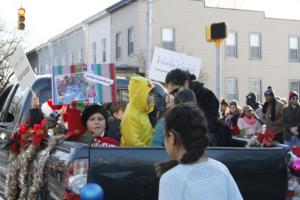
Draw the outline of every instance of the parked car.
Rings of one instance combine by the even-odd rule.
[[[67,195],[70,200],[80,193],[80,189],[87,183],[98,183],[104,190],[105,196],[105,200],[122,199],[129,199],[150,200],[157,199],[158,195],[158,187],[159,179],[156,177],[153,165],[156,163],[167,159],[167,154],[164,148],[144,147],[146,148],[124,147],[113,148],[109,147],[90,147],[84,144],[76,142],[62,140],[51,155],[45,169],[45,183],[40,192],[40,199],[61,199]],[[243,197],[247,200],[264,200],[268,199],[277,200],[282,200],[286,198],[288,181],[287,151],[284,147],[280,146],[265,148],[244,148],[245,140],[234,139],[232,147],[209,147],[206,152],[208,156],[217,160],[223,163],[227,166],[237,183]],[[23,92],[17,84],[12,84],[0,95],[0,106],[1,110],[0,115],[0,148],[17,128],[20,122],[24,122],[29,112],[32,94],[27,90]],[[48,76],[38,78],[32,85],[32,89],[39,95],[41,103],[51,98],[51,78]],[[5,180],[7,169],[7,151],[3,149],[0,152],[0,193],[4,194]],[[48,140],[44,140],[42,147],[47,146]],[[124,92],[118,93],[122,96]]]

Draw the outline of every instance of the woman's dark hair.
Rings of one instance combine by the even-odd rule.
[[[187,164],[192,163],[198,160],[203,154],[209,142],[208,136],[208,132],[207,123],[204,115],[202,111],[196,105],[190,104],[179,104],[167,112],[165,121],[166,123],[166,137],[168,137],[168,133],[171,132],[175,135],[175,145],[182,145],[186,149],[186,153],[183,156],[179,161],[179,162],[183,164]],[[156,166],[157,173],[159,176],[171,168],[177,165],[178,161],[170,160],[171,161],[164,162],[157,165]]]
[[[275,121],[276,117],[275,114],[276,116],[276,104],[277,102],[275,97],[273,96],[272,100],[270,104],[271,104],[271,118],[270,116],[271,121]],[[262,113],[266,114],[269,103],[267,102],[265,102],[262,108]]]
[[[193,104],[197,105],[197,100],[193,91],[189,89],[184,89],[182,90],[177,93],[176,94],[174,100],[175,105],[177,105],[183,103],[195,103]]]
[[[167,84],[171,83],[175,85],[183,86],[185,83],[185,81],[189,80],[189,74],[187,72],[180,69],[173,69],[175,70],[171,70],[166,76],[166,78],[165,83]]]

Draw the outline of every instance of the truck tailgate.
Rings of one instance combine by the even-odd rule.
[[[158,189],[159,179],[156,177],[153,165],[158,162],[163,161],[168,159],[166,152],[163,148],[112,148],[90,147],[90,167],[89,171],[88,182],[92,182],[100,184],[104,190],[106,200],[121,199],[129,199],[150,200],[157,199],[158,195]],[[268,199],[277,200],[281,200],[285,199],[287,187],[287,168],[285,159],[286,151],[282,148],[277,147],[275,148],[207,148],[207,155],[225,164],[229,169],[237,183],[244,199],[253,200],[264,200]]]

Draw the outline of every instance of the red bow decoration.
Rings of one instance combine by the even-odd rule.
[[[28,128],[24,126],[21,123],[19,126],[19,131],[15,134],[20,134],[21,140],[20,139],[21,147],[22,149],[26,149],[29,144],[31,143],[32,139],[31,134],[32,136],[33,130],[32,128]]]
[[[271,146],[273,141],[275,137],[275,134],[273,133],[268,129],[267,128],[264,134],[263,133],[259,133],[257,137],[257,139],[262,145],[267,146]]]
[[[11,143],[10,141],[9,148],[10,152],[11,152],[17,155],[20,153],[20,146],[21,136],[18,132],[14,134],[13,135],[11,139]]]
[[[45,125],[46,119],[43,119],[41,123],[42,124],[34,124],[34,128],[29,128],[25,126],[22,124],[19,125],[19,130],[13,134],[13,135],[10,141],[9,148],[10,152],[14,153],[15,154],[19,154],[20,152],[20,147],[25,150],[30,144],[31,144],[36,147],[40,146],[42,140],[48,136],[45,130]]]
[[[34,131],[32,135],[33,139],[32,144],[33,146],[38,147],[40,146],[42,140],[47,137],[47,134],[44,128],[45,127],[39,124],[35,124],[33,129]]]
[[[237,136],[239,135],[240,131],[240,130],[237,126],[231,129],[232,135]]]

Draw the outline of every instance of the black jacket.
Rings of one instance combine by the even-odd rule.
[[[119,142],[120,142],[121,135],[120,132],[120,126],[121,120],[115,119],[109,124],[109,127],[106,133],[106,136],[109,137],[113,138]]]
[[[213,92],[207,88],[202,85],[204,84],[196,81],[192,81],[190,85],[190,89],[194,92],[196,97],[198,106],[202,109],[207,120],[208,124],[209,134],[208,133],[209,139],[209,145],[212,146],[230,146],[231,144],[231,132],[230,130],[219,117],[220,117],[219,112],[219,102],[217,98]]]
[[[205,115],[208,122],[209,128],[212,124],[216,123],[219,117],[219,102],[217,98],[213,92],[207,88],[202,85],[204,84],[196,81],[192,81],[190,87],[192,89],[195,94],[197,101],[198,106],[203,110]]]
[[[299,127],[300,125],[300,105],[298,104],[294,110],[290,104],[289,106],[284,108],[283,111],[283,117],[284,135],[284,140],[289,141],[290,141],[291,137],[294,134],[290,132],[290,128],[292,127]],[[298,131],[300,131],[299,128],[298,129]]]

